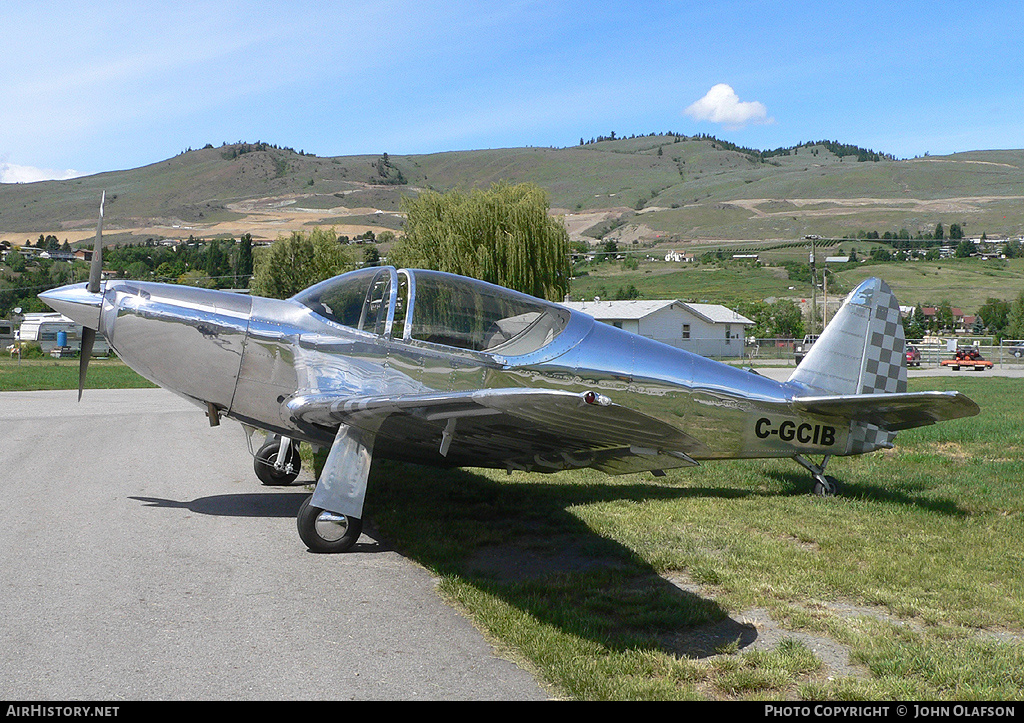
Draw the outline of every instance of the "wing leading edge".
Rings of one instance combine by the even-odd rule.
[[[398,456],[433,462],[443,461],[456,466],[502,467],[535,471],[553,471],[573,467],[592,467],[613,475],[697,465],[692,455],[699,455],[702,444],[674,427],[649,416],[611,402],[608,398],[594,392],[576,393],[557,390],[514,388],[395,396],[342,397],[318,392],[293,398],[286,405],[295,422],[333,428],[340,424],[371,431],[378,436],[402,441]]]

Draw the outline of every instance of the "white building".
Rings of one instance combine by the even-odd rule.
[[[585,313],[600,321],[648,338],[705,356],[718,357],[743,357],[746,327],[753,325],[753,321],[722,305],[685,303],[677,300],[624,300],[620,301],[564,302],[563,306]]]

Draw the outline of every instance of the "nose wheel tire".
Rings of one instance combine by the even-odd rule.
[[[280,451],[281,444],[279,440],[266,444],[257,451],[254,460],[254,470],[256,475],[265,486],[283,486],[291,484],[297,477],[301,469],[301,459],[297,443],[292,443],[289,448],[288,457],[284,470],[277,469],[276,465]]]
[[[320,553],[338,553],[348,551],[359,538],[362,528],[362,519],[324,510],[310,504],[311,497],[304,501],[297,515],[297,525],[300,538],[310,551]]]

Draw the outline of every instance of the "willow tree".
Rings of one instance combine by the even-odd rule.
[[[453,191],[443,194],[429,190],[402,203],[407,216],[404,238],[395,243],[388,255],[389,262],[400,266],[426,268],[460,274],[511,288],[540,298],[561,301],[569,291],[570,270],[568,233],[560,222],[549,216],[549,202],[546,192],[536,185],[497,183],[487,190]]]
[[[250,289],[254,295],[285,299],[318,282],[354,268],[346,249],[339,244],[334,229],[315,228],[308,236],[300,231],[293,231],[290,236],[277,239],[269,248],[256,250],[253,257],[254,269]]]

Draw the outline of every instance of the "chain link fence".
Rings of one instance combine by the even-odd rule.
[[[1024,340],[1004,340],[998,343],[990,337],[950,337],[944,338],[912,339],[907,341],[908,350],[915,349],[919,355],[907,360],[910,368],[923,367],[939,367],[942,361],[954,358],[957,348],[972,348],[977,350],[985,360],[991,361],[995,365],[1024,368]],[[796,339],[748,338],[745,343],[743,358],[751,362],[760,361],[779,363],[787,361],[795,365],[794,348],[801,341]]]

